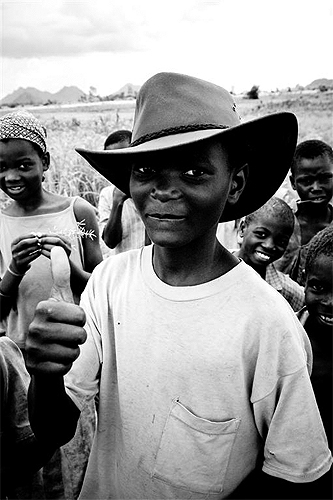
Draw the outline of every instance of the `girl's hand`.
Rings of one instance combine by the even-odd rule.
[[[45,234],[41,239],[42,249],[41,254],[50,259],[51,249],[56,246],[58,246],[62,247],[65,251],[68,257],[70,256],[71,252],[71,244],[69,240],[63,236],[60,236],[56,234]]]
[[[11,244],[12,260],[10,266],[13,271],[18,274],[25,274],[30,267],[31,262],[36,259],[41,255],[42,251],[42,243],[43,233],[31,233],[26,235],[22,235],[14,239]]]

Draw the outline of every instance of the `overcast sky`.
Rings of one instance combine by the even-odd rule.
[[[333,2],[329,0],[100,0],[71,1],[57,0],[30,1],[0,0],[2,33],[1,44],[1,78],[0,99],[20,87],[34,87],[56,93],[64,86],[75,85],[87,93],[92,85],[100,95],[110,94],[127,83],[139,85],[158,71],[174,71],[189,74],[211,81],[236,92],[247,90],[254,84],[265,90],[305,85],[318,78],[333,78],[332,52],[333,42]]]

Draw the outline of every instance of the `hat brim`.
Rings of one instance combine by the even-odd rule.
[[[92,151],[79,148],[75,149],[94,169],[122,191],[130,196],[129,184],[132,164],[138,156],[147,155],[168,149],[174,148],[205,141],[211,138],[221,136],[224,141],[232,140],[239,151],[244,150],[243,158],[249,167],[249,175],[244,189],[237,203],[233,205],[227,204],[220,220],[221,222],[238,219],[256,210],[272,197],[281,185],[287,175],[294,153],[297,142],[298,129],[297,118],[293,113],[286,112],[272,114],[242,123],[232,128],[200,130],[164,136],[127,148],[111,150]]]

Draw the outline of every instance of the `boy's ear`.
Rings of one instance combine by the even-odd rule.
[[[227,201],[229,204],[233,205],[237,202],[245,187],[247,181],[249,168],[247,163],[242,166],[234,171],[232,175],[231,185],[228,196]]]
[[[49,152],[45,152],[42,158],[43,172],[44,170],[44,172],[48,170],[50,165],[50,156]]]
[[[239,226],[238,232],[238,236],[241,238],[243,238],[246,225],[245,226],[245,221],[246,220],[242,219]]]

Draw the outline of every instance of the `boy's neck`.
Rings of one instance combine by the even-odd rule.
[[[234,254],[235,256],[240,258],[257,272],[264,280],[266,279],[266,275],[267,265],[255,266],[252,263],[247,257],[248,256],[244,253],[244,249],[241,247],[238,251],[234,252]]]
[[[224,248],[215,237],[213,244],[204,246],[200,240],[197,245],[193,244],[185,247],[177,248],[167,248],[154,245],[153,250],[153,263],[154,271],[161,280],[171,286],[193,286],[205,283],[217,278],[228,272],[239,263],[239,260]]]

